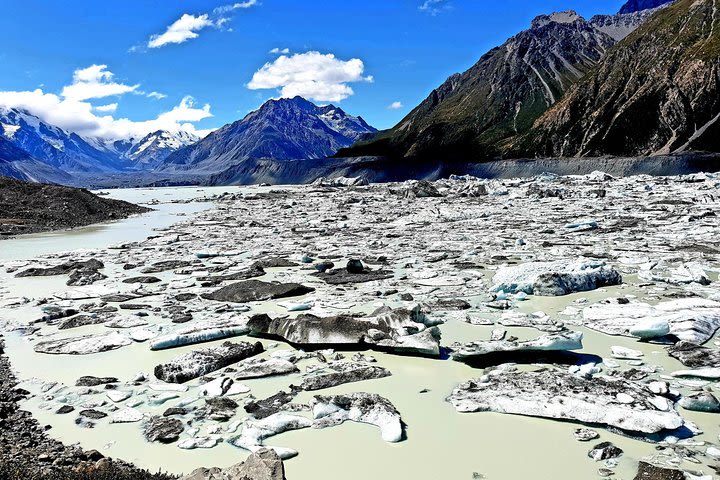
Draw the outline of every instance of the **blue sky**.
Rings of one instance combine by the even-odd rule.
[[[329,103],[328,98],[347,97],[336,103],[351,114],[360,115],[379,128],[390,128],[450,74],[467,69],[484,53],[527,26],[536,15],[570,8],[585,16],[617,12],[623,0],[506,0],[502,1],[468,0],[344,0],[340,1],[250,0],[233,5],[225,0],[130,0],[114,1],[2,0],[0,59],[0,93],[15,93],[42,89],[45,108],[55,108],[50,100],[63,103],[63,88],[74,83],[73,72],[95,65],[107,65],[78,75],[75,81],[78,91],[99,86],[103,93],[78,93],[75,109],[92,109],[92,114],[136,122],[152,120],[176,107],[178,122],[192,122],[198,130],[214,128],[239,119],[265,101],[286,92],[314,92],[316,103]],[[273,64],[282,54],[269,53],[274,49],[289,49],[284,65]],[[112,95],[107,84],[124,86],[135,90]],[[161,36],[185,14],[185,23],[169,35]],[[272,64],[253,81],[254,75],[268,63]],[[325,79],[319,84],[313,74]],[[320,52],[312,58],[307,52]]]

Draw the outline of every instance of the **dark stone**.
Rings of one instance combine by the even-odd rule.
[[[263,419],[280,411],[282,406],[292,401],[298,392],[293,390],[290,394],[280,390],[280,392],[265,399],[252,401],[243,407],[247,413],[258,419]]]
[[[347,262],[346,269],[348,273],[355,274],[359,274],[364,272],[365,268],[361,261],[357,259],[352,259]]]
[[[167,260],[154,263],[151,265],[142,269],[141,272],[145,274],[153,273],[157,273],[165,271],[178,269],[187,267],[191,265],[191,262],[182,260]]]
[[[163,414],[165,417],[177,415],[181,416],[185,415],[189,412],[186,408],[178,407],[172,407],[167,409],[166,409],[164,413]]]
[[[179,294],[174,297],[176,301],[180,302],[184,302],[197,298],[197,294],[191,293],[182,293],[180,294]]]
[[[258,260],[252,264],[251,268],[285,268],[298,266],[298,264],[289,260],[283,258],[275,257],[270,257],[270,258]]]
[[[154,276],[139,276],[135,277],[131,277],[123,280],[123,283],[130,284],[145,284],[158,283],[162,281],[161,279]]]
[[[382,367],[376,366],[345,364],[347,365],[332,365],[332,367],[338,371],[328,373],[324,373],[304,378],[301,387],[303,390],[310,391],[333,387],[338,385],[372,379],[376,379],[386,377],[391,375],[390,371]]]
[[[95,271],[105,267],[101,261],[95,259],[91,259],[86,261],[70,261],[54,267],[44,268],[30,268],[16,274],[15,277],[51,276],[67,274],[71,273],[76,270],[86,270]]]
[[[114,377],[101,377],[87,376],[83,376],[78,379],[75,386],[82,387],[93,387],[106,384],[116,383],[120,380]]]
[[[153,416],[145,423],[144,430],[145,437],[149,442],[172,443],[177,441],[180,435],[184,430],[183,422],[181,420],[173,418],[168,418],[164,416]]]
[[[107,417],[107,414],[103,412],[93,409],[87,409],[79,412],[79,415],[83,417],[95,420],[98,420]]]
[[[333,269],[323,273],[319,272],[313,273],[312,275],[317,277],[329,284],[336,285],[359,283],[381,280],[391,278],[393,277],[393,272],[386,270],[366,270],[356,273],[352,273],[345,269]]]
[[[659,467],[643,461],[640,461],[638,467],[638,471],[633,480],[685,480],[685,476],[683,472],[679,470]]]
[[[76,328],[84,326],[99,324],[104,323],[105,319],[101,317],[97,316],[85,315],[77,315],[63,321],[63,322],[58,325],[58,329],[61,330]]]
[[[231,399],[224,397],[218,397],[214,398],[209,398],[205,400],[206,404],[205,408],[198,411],[198,415],[215,421],[226,422],[235,415],[238,405],[236,402]]]
[[[620,457],[624,451],[610,442],[603,442],[594,446],[593,449],[588,452],[588,456],[596,461],[606,460],[608,459]]]
[[[76,409],[73,406],[69,405],[62,405],[57,411],[56,409],[56,414],[67,414],[72,412]]]
[[[261,301],[289,297],[300,296],[314,291],[314,288],[294,283],[283,284],[279,283],[271,283],[255,280],[248,280],[248,281],[233,283],[213,292],[201,296],[206,299],[224,302],[243,303],[254,301]]]

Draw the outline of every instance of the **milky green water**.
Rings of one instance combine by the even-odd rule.
[[[366,390],[386,397],[398,408],[407,427],[407,440],[394,444],[384,442],[377,427],[348,422],[341,426],[322,430],[306,429],[287,433],[268,439],[265,444],[293,448],[301,454],[285,463],[289,480],[444,479],[472,479],[474,471],[490,479],[549,479],[570,480],[599,478],[596,471],[603,465],[586,458],[591,444],[577,442],[572,434],[577,424],[526,417],[487,413],[459,414],[445,399],[456,385],[482,373],[458,362],[366,352],[394,374],[390,377],[322,390],[322,395]],[[139,424],[112,424],[101,419],[92,430],[74,425],[75,414],[59,415],[43,409],[43,399],[38,395],[24,404],[42,424],[52,425],[50,434],[67,443],[76,443],[154,470],[187,473],[199,466],[228,466],[243,460],[248,453],[226,443],[209,450],[184,451],[174,446],[145,442]],[[15,333],[6,337],[8,352],[19,378],[51,380],[71,385],[82,375],[115,376],[126,382],[139,372],[151,372],[155,365],[198,347],[191,346],[156,352],[150,351],[147,344],[134,344],[112,352],[83,356],[53,356],[34,353],[31,342]],[[158,224],[145,218],[127,220],[110,225],[34,237],[52,236],[58,249],[81,245],[100,232],[105,245],[131,240],[147,230],[129,225],[139,221],[150,230]],[[639,343],[629,338],[611,337],[582,328],[571,327],[584,332],[584,352],[610,357],[610,346],[617,345],[643,351],[648,362],[670,371],[683,367],[667,355],[660,346]],[[632,294],[632,287],[616,287],[564,297],[534,297],[520,305],[520,311],[531,312],[541,310],[553,316],[581,296],[592,303],[605,297]],[[632,479],[638,459],[654,453],[655,446],[600,430],[602,440],[611,441],[625,450],[614,478]],[[12,279],[2,272],[0,280],[11,296],[28,292],[40,296],[67,289],[62,277]],[[442,327],[443,345],[490,338],[491,326],[475,326],[452,319]],[[243,381],[257,398],[268,396],[298,381],[298,375]],[[706,433],[695,439],[716,441],[720,430],[714,415],[681,411],[684,417],[700,425]],[[113,191],[115,198],[152,198],[158,191]],[[165,199],[177,196],[200,196],[196,189],[165,189],[159,191]],[[507,328],[508,332],[523,339],[537,336],[542,333],[530,328]],[[31,249],[45,245],[39,240],[24,247],[14,244],[15,258],[23,250],[26,257],[38,254]],[[12,311],[21,320],[31,320],[38,309],[23,307]],[[175,403],[171,401],[159,407],[139,406],[139,410],[158,415]],[[198,204],[175,204],[181,213],[192,213]],[[104,326],[84,327],[82,333],[107,331]],[[313,396],[305,391],[295,399],[303,403]],[[254,305],[256,311],[274,308],[269,304]],[[23,385],[35,392],[38,385],[30,382]],[[281,343],[264,355],[274,350],[291,348]],[[185,396],[193,396],[197,382],[191,382],[192,389]],[[149,322],[167,322],[151,315]],[[311,363],[306,360],[299,363],[301,370]],[[267,348],[275,342],[263,341]]]

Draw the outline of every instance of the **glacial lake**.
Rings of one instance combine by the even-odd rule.
[[[407,439],[395,444],[383,442],[377,427],[351,422],[325,430],[307,429],[288,432],[270,439],[265,443],[297,449],[300,455],[284,463],[288,480],[447,479],[549,479],[570,480],[599,478],[597,471],[604,465],[587,457],[588,450],[599,441],[611,441],[625,451],[612,478],[627,480],[634,477],[638,460],[655,452],[655,445],[624,437],[598,427],[601,438],[596,442],[581,443],[572,436],[579,424],[495,413],[459,414],[445,399],[457,384],[480,375],[479,371],[459,362],[366,352],[393,373],[391,377],[335,387],[319,392],[301,392],[295,402],[306,402],[316,393],[326,395],[363,391],[377,393],[389,399],[400,412],[406,425]],[[152,372],[153,366],[198,346],[153,352],[142,342],[108,353],[82,356],[53,356],[34,353],[33,344],[17,333],[6,334],[7,350],[23,387],[37,394],[23,405],[43,424],[53,426],[49,434],[68,444],[77,443],[87,449],[96,449],[105,455],[123,459],[149,469],[185,474],[200,466],[228,466],[243,460],[249,453],[224,442],[212,449],[182,450],[176,446],[145,442],[139,424],[112,424],[100,421],[92,430],[75,425],[75,415],[58,415],[46,409],[36,378],[71,385],[82,375],[113,376],[127,382],[139,372]],[[79,249],[101,249],[123,242],[138,241],[214,206],[210,202],[170,203],[229,192],[254,191],[261,187],[184,188],[110,190],[109,197],[152,206],[153,212],[125,220],[68,231],[39,234],[0,242],[0,263]],[[580,327],[571,327],[584,333],[584,351],[609,357],[610,347],[617,345],[643,351],[648,362],[674,371],[685,367],[667,355],[662,346],[639,343],[630,338],[612,337]],[[36,297],[68,290],[65,276],[16,279],[2,270],[0,274],[0,292],[9,297],[26,295]],[[633,293],[628,285],[561,297],[533,297],[520,305],[520,312],[544,311],[552,316],[580,297],[593,301]],[[451,318],[442,326],[443,344],[489,338],[494,326],[475,326]],[[283,376],[243,381],[257,399],[269,396],[297,381]],[[716,442],[720,432],[715,415],[682,410],[682,415],[705,430],[694,440]],[[19,321],[30,321],[37,317],[37,308],[26,306],[12,311]],[[507,327],[508,333],[521,339],[537,337],[538,331],[529,328]],[[160,415],[170,404],[158,407],[140,406],[141,411]],[[291,348],[284,344],[262,340],[268,351]],[[254,308],[254,312],[277,308],[269,303]],[[89,333],[103,329],[99,324],[82,332]],[[262,280],[274,278],[271,268]],[[202,346],[221,345],[222,339]],[[0,308],[0,319],[9,312]],[[121,266],[108,264],[112,272]],[[191,382],[191,394],[198,383]],[[474,305],[482,300],[468,299]]]

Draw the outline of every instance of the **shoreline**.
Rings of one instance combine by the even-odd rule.
[[[0,210],[3,214],[0,218],[0,240],[16,237],[20,235],[72,229],[110,221],[124,219],[134,215],[150,212],[152,209],[127,202],[101,197],[83,188],[77,188],[58,185],[29,183],[6,177],[0,177]]]
[[[79,447],[71,445],[65,445],[47,435],[48,427],[42,425],[28,412],[20,408],[19,403],[26,398],[28,392],[17,387],[18,382],[13,372],[9,358],[5,352],[4,337],[0,334],[0,426],[3,433],[0,437],[0,478],[10,480],[59,479],[82,480],[86,479],[143,480],[174,480],[175,476],[158,472],[152,473],[125,461],[106,457],[96,450],[85,451]]]

